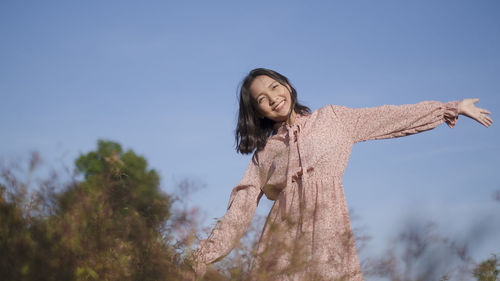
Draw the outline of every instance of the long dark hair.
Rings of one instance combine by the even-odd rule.
[[[268,138],[273,134],[275,122],[267,118],[260,118],[254,106],[254,102],[250,93],[250,87],[255,78],[262,75],[268,76],[287,88],[290,87],[290,93],[292,104],[291,109],[288,116],[289,120],[293,110],[298,114],[310,114],[311,110],[298,102],[296,90],[285,76],[273,70],[262,68],[256,68],[251,71],[243,80],[241,84],[240,91],[239,109],[237,126],[235,132],[236,148],[237,152],[244,154],[252,153],[255,149],[259,150],[264,147]]]

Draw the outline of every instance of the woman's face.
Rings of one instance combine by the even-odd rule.
[[[258,112],[261,117],[265,117],[276,122],[280,122],[287,121],[292,102],[290,92],[290,88],[284,86],[269,76],[262,75],[256,77],[250,86],[250,93],[255,103]]]

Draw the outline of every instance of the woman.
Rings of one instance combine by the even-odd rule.
[[[251,280],[363,280],[362,274],[357,255],[341,180],[354,143],[368,140],[399,137],[432,129],[444,122],[453,127],[459,115],[465,115],[488,127],[492,122],[487,110],[475,107],[476,99],[468,99],[446,103],[432,101],[409,105],[354,109],[341,106],[329,105],[311,113],[308,108],[298,103],[296,91],[286,77],[272,70],[260,68],[251,71],[243,81],[240,92],[240,105],[236,135],[237,151],[241,153],[255,153],[242,179],[232,191],[227,212],[217,224],[208,238],[200,242],[194,254],[194,269],[198,277],[203,276],[207,265],[217,261],[229,253],[247,229],[262,195],[275,201],[264,226],[251,272]]]

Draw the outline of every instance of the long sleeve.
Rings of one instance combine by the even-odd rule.
[[[369,140],[400,137],[432,129],[444,122],[451,128],[455,125],[458,117],[458,110],[457,112],[458,101],[454,101],[445,103],[434,101],[427,101],[416,104],[402,105],[398,106],[390,105],[386,105],[378,107],[354,109],[340,106],[330,106],[334,114],[342,124],[340,125],[352,138],[353,142],[359,142]]]
[[[226,214],[219,220],[207,239],[200,241],[198,248],[194,253],[195,262],[199,263],[210,264],[219,260],[225,256],[231,251],[241,238],[248,228],[251,222],[260,199],[263,194],[259,185],[259,170],[254,160],[252,160],[249,165],[242,179],[233,189],[231,194]]]

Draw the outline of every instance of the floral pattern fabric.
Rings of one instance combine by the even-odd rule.
[[[445,122],[452,128],[458,119],[457,101],[446,103],[428,101],[416,104],[399,106],[387,105],[377,107],[356,109],[333,105],[326,106],[307,115],[297,115],[292,126],[284,124],[268,140],[264,149],[256,152],[240,182],[232,190],[226,214],[218,222],[209,237],[201,242],[194,254],[196,262],[210,264],[227,255],[246,231],[254,215],[255,210],[262,195],[275,202],[268,216],[259,242],[256,256],[252,268],[252,279],[257,280],[279,280],[286,281],[313,280],[364,280],[358,259],[343,188],[341,180],[353,146],[357,142],[369,140],[401,137],[432,129]]]

